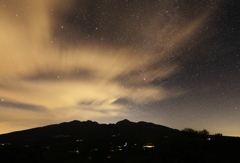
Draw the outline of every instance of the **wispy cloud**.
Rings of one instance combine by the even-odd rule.
[[[47,109],[48,108],[46,108],[42,106],[40,106],[28,104],[15,102],[5,101],[2,99],[1,103],[0,101],[0,106],[10,108],[23,109],[31,111],[43,111]]]

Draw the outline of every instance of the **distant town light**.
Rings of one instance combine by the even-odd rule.
[[[154,148],[154,145],[144,145],[146,146],[142,146],[145,148]]]

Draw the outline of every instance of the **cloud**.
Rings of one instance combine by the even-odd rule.
[[[76,69],[70,70],[67,72],[60,69],[61,70],[52,70],[45,72],[40,69],[35,72],[35,74],[32,74],[21,78],[24,80],[36,82],[41,81],[53,81],[70,80],[77,80],[81,81],[88,80],[92,80],[93,77],[94,79],[94,75],[90,70],[82,69],[76,67]]]
[[[15,108],[20,109],[24,109],[32,111],[43,111],[47,109],[41,106],[34,105],[22,103],[14,102],[6,101],[2,100],[0,103],[0,106],[5,107]]]
[[[124,98],[121,98],[117,99],[117,100],[113,102],[113,104],[120,105],[127,105],[125,106],[132,105],[137,105],[135,102],[130,99]]]
[[[136,1],[129,2],[115,1],[101,3],[97,5],[89,1],[36,1],[24,0],[20,2],[1,0],[1,8],[0,17],[1,21],[0,34],[0,87],[4,88],[0,93],[0,99],[13,102],[2,102],[0,106],[7,116],[23,117],[26,121],[35,119],[22,115],[29,110],[45,109],[42,118],[62,121],[66,119],[92,119],[102,117],[112,117],[125,115],[126,106],[117,104],[129,103],[134,105],[163,100],[181,95],[185,91],[151,84],[154,81],[166,78],[174,74],[178,69],[178,63],[173,56],[184,55],[180,53],[176,53],[179,47],[185,44],[186,38],[194,38],[196,31],[207,19],[211,11],[202,9],[190,18],[184,14],[185,10],[182,5],[177,9],[178,3],[165,2],[157,8],[154,1],[148,3],[154,10],[146,10],[146,4],[140,2],[135,8],[128,7]],[[15,108],[27,109],[18,114],[8,109],[10,105]],[[89,6],[97,9],[101,8],[98,15]],[[75,6],[80,6],[78,12],[70,9]]]

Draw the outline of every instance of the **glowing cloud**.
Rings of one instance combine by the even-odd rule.
[[[184,22],[180,22],[186,17],[180,17],[178,12],[174,13],[175,5],[168,4],[158,8],[164,11],[161,16],[156,17],[157,10],[149,11],[149,15],[143,15],[146,13],[140,13],[139,17],[127,23],[124,19],[119,25],[118,30],[129,28],[130,30],[137,29],[133,32],[133,42],[123,48],[116,43],[115,45],[98,43],[96,40],[89,43],[83,39],[84,34],[79,35],[81,45],[77,46],[69,44],[68,48],[63,48],[64,42],[55,37],[54,31],[62,29],[64,33],[65,24],[60,24],[56,16],[52,15],[53,12],[67,14],[64,10],[66,5],[74,5],[72,1],[64,1],[64,3],[57,1],[34,1],[30,0],[20,1],[1,1],[0,20],[1,20],[0,33],[0,97],[5,103],[0,106],[0,118],[2,121],[0,133],[6,132],[52,122],[75,119],[87,120],[102,117],[124,116],[126,114],[123,109],[128,106],[114,102],[120,99],[128,99],[137,104],[159,101],[178,96],[184,93],[184,90],[165,88],[151,84],[154,80],[166,78],[174,73],[177,69],[177,65],[175,61],[170,59],[174,52],[178,49],[176,45],[184,44],[185,38],[193,37],[196,29],[200,28],[202,24],[206,21],[211,11],[204,10],[195,17]],[[31,107],[34,108],[45,108],[41,110],[23,109]],[[167,19],[168,12],[172,12],[171,18]],[[138,39],[142,46],[138,47],[137,45]],[[146,24],[143,28],[137,27],[142,24]],[[68,32],[73,33],[76,31],[72,29]],[[150,16],[154,20],[148,20]],[[109,8],[110,3],[105,6]],[[167,6],[169,10],[164,10]],[[15,126],[17,122],[20,126]],[[83,1],[83,5],[87,2]]]

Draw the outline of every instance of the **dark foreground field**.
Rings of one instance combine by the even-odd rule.
[[[124,162],[153,163],[157,162],[162,163],[187,163],[185,162],[202,163],[206,162],[213,163],[235,163],[240,162],[239,152],[240,153],[240,139],[232,139],[222,138],[219,140],[206,140],[202,138],[197,139],[189,138],[164,138],[157,140],[145,141],[142,139],[137,140],[133,138],[131,139],[113,137],[107,139],[99,138],[80,140],[75,140],[68,138],[59,138],[39,141],[35,142],[29,141],[21,142],[10,144],[6,143],[1,145],[0,150],[0,154],[1,162],[6,163],[27,162],[42,163],[57,163],[66,162],[73,163],[82,162],[86,163],[101,162],[111,162],[116,163]]]

